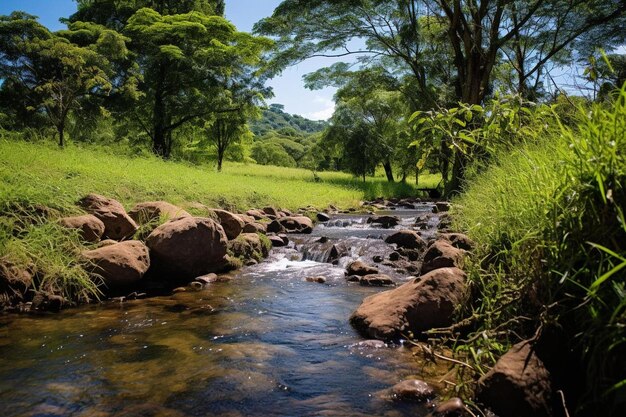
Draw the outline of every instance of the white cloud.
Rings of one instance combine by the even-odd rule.
[[[317,105],[313,106],[316,110],[305,113],[303,117],[313,120],[328,120],[333,114],[335,109],[335,105],[334,101],[329,98],[319,95],[314,96],[312,102]]]

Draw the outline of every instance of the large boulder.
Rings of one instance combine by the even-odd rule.
[[[446,241],[441,240],[437,240],[430,245],[425,254],[424,257],[421,270],[421,274],[425,274],[436,269],[452,267],[463,268],[465,252],[464,250],[456,248]]]
[[[127,241],[83,252],[82,257],[91,264],[89,271],[93,274],[102,278],[104,284],[109,290],[113,290],[130,287],[140,281],[148,270],[150,266],[150,258],[148,248],[141,241]]]
[[[499,359],[494,367],[486,374],[480,378],[476,395],[478,400],[498,415],[502,417],[546,417],[551,416],[551,382],[549,373],[529,342],[523,342],[514,346],[503,356]]]
[[[105,226],[103,222],[94,215],[89,214],[89,215],[62,218],[59,222],[65,228],[78,230],[82,239],[88,242],[96,242],[100,240],[105,231]]]
[[[5,257],[0,259],[0,310],[13,306],[18,303],[25,301],[27,292],[32,286],[34,275],[34,265],[25,266],[21,266]]]
[[[413,231],[407,230],[401,230],[389,236],[385,240],[385,242],[391,244],[396,244],[399,248],[416,249],[423,250],[426,246],[426,242],[420,237],[418,233]]]
[[[186,211],[179,207],[164,201],[156,201],[152,202],[146,202],[137,204],[134,208],[129,211],[129,216],[138,224],[145,224],[160,219],[172,219],[180,217],[191,217],[191,215]]]
[[[308,234],[312,233],[313,228],[313,224],[312,220],[308,217],[304,216],[289,216],[285,217],[279,218],[273,221],[268,225],[267,230],[268,232],[275,233],[287,232],[288,233],[301,233]]]
[[[267,238],[265,242],[257,233],[245,233],[238,236],[235,240],[229,241],[228,246],[234,256],[244,260],[248,260],[252,259],[259,261],[268,256],[271,243]]]
[[[225,232],[228,239],[230,240],[234,239],[242,233],[245,223],[239,216],[233,213],[224,210],[218,209],[212,209],[211,211],[218,219]]]
[[[364,276],[374,274],[378,274],[379,270],[376,268],[368,265],[361,261],[357,260],[349,264],[346,271],[346,275],[351,276],[351,275]]]
[[[124,239],[134,234],[137,229],[137,225],[133,219],[127,214],[123,206],[118,201],[95,194],[89,194],[78,202],[80,206],[103,222],[105,228],[104,237],[115,240],[119,240]]]
[[[147,240],[147,244],[150,249],[154,272],[158,275],[165,276],[174,281],[189,281],[198,276],[220,271],[226,265],[227,244],[228,240],[222,226],[212,219],[206,218],[186,217],[173,220],[158,227],[150,235]]]
[[[466,290],[465,273],[458,268],[443,268],[414,279],[395,289],[383,292],[367,297],[350,318],[351,323],[364,337],[386,340],[395,339],[407,332],[419,333],[430,329],[449,326],[453,323],[453,315],[455,308],[465,300]]]
[[[398,225],[400,222],[400,218],[396,216],[383,215],[379,216],[373,216],[368,218],[367,221],[368,224],[378,224],[382,226],[380,227],[387,228],[391,228]]]

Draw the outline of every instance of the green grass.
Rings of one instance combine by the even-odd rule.
[[[529,137],[526,144],[502,151],[495,155],[492,163],[470,178],[464,193],[457,199],[454,212],[458,228],[466,231],[478,244],[469,273],[476,301],[462,312],[465,317],[472,317],[474,333],[469,335],[470,344],[459,343],[459,349],[468,352],[477,369],[484,371],[513,343],[557,328],[562,337],[564,355],[570,352],[569,369],[581,369],[575,378],[584,396],[569,400],[572,414],[619,415],[626,405],[626,223],[624,213],[626,203],[626,89],[611,106],[595,105],[579,109],[575,126],[563,126],[555,115],[552,134]]]
[[[155,157],[130,157],[123,150],[89,146],[83,147],[71,145],[62,150],[53,144],[44,142],[30,143],[22,141],[0,139],[0,258],[5,257],[25,267],[33,264],[36,272],[36,289],[65,295],[68,300],[83,301],[98,295],[97,286],[90,280],[78,261],[80,251],[84,249],[76,233],[70,233],[57,225],[56,221],[59,217],[81,213],[75,202],[89,193],[98,193],[118,200],[128,209],[142,201],[165,200],[199,214],[193,207],[194,203],[239,211],[271,205],[292,210],[312,206],[322,209],[330,204],[344,208],[355,207],[360,200],[378,197],[399,197],[414,196],[418,193],[411,184],[388,183],[382,176],[370,178],[364,183],[348,174],[335,172],[319,172],[317,182],[312,171],[299,169],[231,163],[226,163],[221,174],[209,166],[195,166],[184,163],[164,161]],[[438,177],[429,175],[421,179],[420,186],[437,185]],[[143,237],[154,225],[147,225],[136,234]]]
[[[242,210],[265,205],[294,209],[311,205],[321,208],[331,204],[341,207],[352,207],[365,198],[407,196],[416,195],[414,187],[407,184],[389,184],[381,177],[369,178],[365,184],[348,174],[335,172],[318,172],[320,181],[316,182],[311,171],[299,169],[231,163],[226,163],[222,172],[218,173],[207,166],[198,167],[175,162],[168,162],[152,157],[131,157],[115,154],[99,148],[84,148],[73,146],[61,150],[52,145],[5,141],[0,143],[0,204],[20,202],[44,205],[69,212],[74,211],[74,203],[87,193],[96,192],[117,199],[127,206],[143,201],[164,200],[184,206],[196,202],[211,206]],[[430,176],[423,179],[420,185],[436,182],[436,177]]]

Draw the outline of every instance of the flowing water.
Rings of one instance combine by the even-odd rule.
[[[429,411],[422,405],[393,403],[383,391],[409,377],[423,377],[426,371],[409,348],[363,340],[349,325],[348,318],[364,297],[382,290],[345,282],[343,271],[350,259],[361,258],[371,263],[372,255],[387,255],[392,250],[380,238],[391,232],[366,225],[366,216],[343,215],[317,227],[310,236],[292,236],[290,247],[274,251],[265,262],[236,272],[229,282],[215,284],[203,291],[178,293],[168,297],[84,307],[46,316],[0,316],[0,415],[4,417],[101,416],[373,416],[424,416]],[[408,225],[433,207],[424,204],[419,210],[394,212]],[[342,246],[344,253],[337,266],[324,262],[333,243]],[[306,282],[306,277],[322,275],[328,280],[325,284]],[[381,272],[389,274],[399,282],[408,279],[383,266]],[[319,244],[320,236],[328,237],[328,242]]]

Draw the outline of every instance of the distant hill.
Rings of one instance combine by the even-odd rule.
[[[280,104],[271,104],[268,109],[264,110],[261,119],[256,121],[252,122],[250,127],[252,132],[258,137],[263,136],[272,131],[285,131],[284,128],[292,128],[298,133],[302,133],[307,134],[321,132],[327,126],[327,122],[323,121],[316,121],[310,120],[298,115],[292,115],[284,112],[284,106]]]

